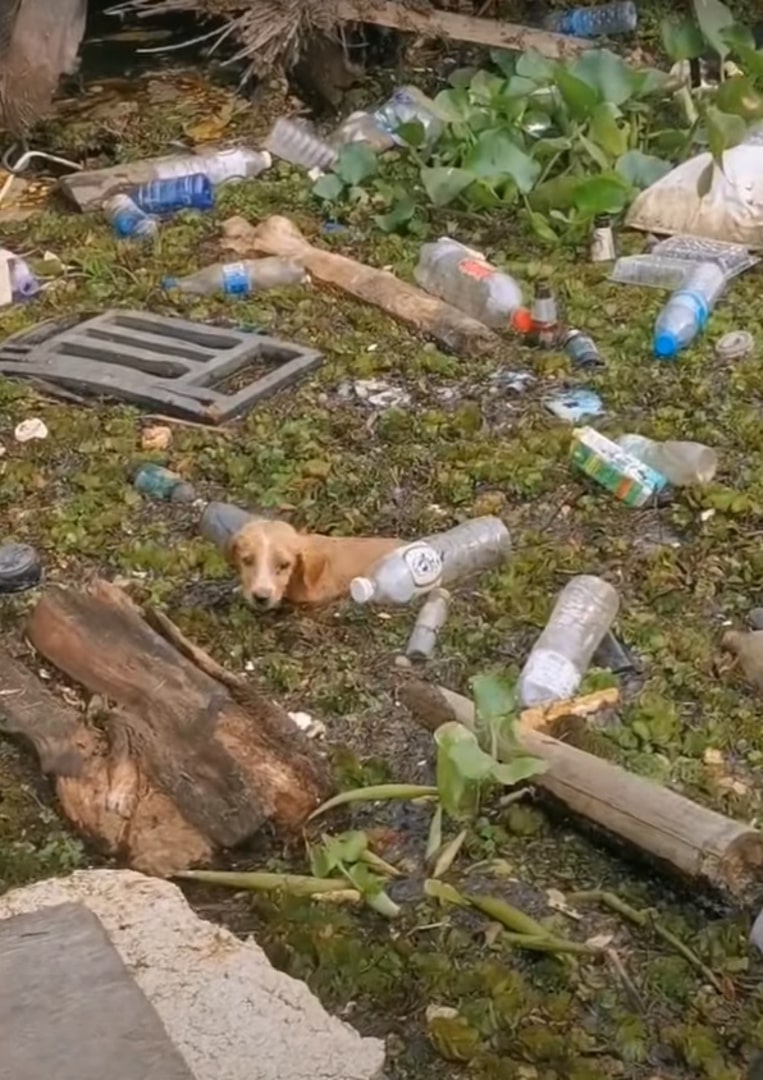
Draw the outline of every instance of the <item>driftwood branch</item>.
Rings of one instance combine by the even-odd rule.
[[[579,816],[684,876],[745,899],[756,894],[763,879],[763,833],[697,804],[683,796],[620,767],[519,723],[516,731],[524,750],[547,761],[549,768],[532,782]],[[469,699],[443,688],[413,680],[400,687],[399,698],[427,728],[453,720],[474,728],[474,707]]]

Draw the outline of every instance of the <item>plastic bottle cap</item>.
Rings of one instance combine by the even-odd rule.
[[[370,602],[373,598],[375,590],[374,584],[370,579],[363,577],[355,577],[350,584],[350,593],[353,600],[357,603],[362,604]]]
[[[39,583],[42,573],[41,563],[37,551],[30,545],[12,542],[0,545],[0,593],[12,593],[31,588]]]
[[[656,357],[663,359],[671,359],[675,357],[679,351],[678,346],[678,342],[674,334],[668,331],[663,331],[656,335],[654,343],[654,352]]]
[[[531,311],[523,307],[517,309],[512,316],[511,322],[514,329],[520,333],[525,334],[529,333],[533,330],[534,323]]]

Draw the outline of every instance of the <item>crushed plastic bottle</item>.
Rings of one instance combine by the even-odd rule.
[[[438,635],[447,620],[450,598],[450,594],[446,589],[437,587],[426,598],[420,610],[406,648],[406,655],[413,660],[426,660],[433,655]]]
[[[729,276],[716,261],[695,264],[680,287],[673,292],[657,318],[654,334],[654,353],[658,359],[672,359],[683,349],[689,346],[696,336],[703,332],[716,303],[727,286]]]
[[[117,194],[105,200],[102,207],[104,213],[111,224],[117,236],[123,239],[153,239],[158,233],[158,221],[141,210],[130,196],[123,194]]]
[[[584,38],[593,38],[603,36],[611,36],[633,32],[637,28],[638,16],[636,4],[630,0],[619,1],[592,7],[578,7],[550,14],[544,24],[546,29],[559,33]]]
[[[441,583],[446,586],[452,586],[476,574],[492,569],[506,561],[511,554],[512,546],[511,536],[503,521],[494,516],[486,515],[466,521],[445,532],[424,537],[424,542],[430,545],[438,554],[442,563]]]
[[[570,456],[574,465],[628,506],[641,507],[654,500],[668,485],[667,478],[621,448],[617,444],[590,427],[574,429]]]
[[[522,298],[520,286],[512,277],[489,264],[481,254],[450,238],[444,237],[435,242],[424,244],[421,249],[419,261],[414,273],[415,280],[422,288],[490,327],[496,329],[507,329],[511,323],[514,313],[521,308]]]
[[[595,576],[584,575],[573,578],[565,587],[558,598],[545,628],[536,642],[519,676],[518,687],[522,705],[527,707],[570,698],[575,694],[588,668],[594,653],[617,616],[619,605],[619,594],[609,583]]]
[[[309,169],[317,168],[323,170],[329,169],[337,158],[337,151],[316,133],[305,123],[285,118],[279,118],[266,139],[265,145],[269,153],[289,163]]]
[[[441,585],[443,569],[442,559],[436,550],[426,541],[418,540],[396,549],[375,564],[367,576],[353,578],[350,587],[351,598],[357,603],[362,604],[371,602],[379,604],[408,604],[415,596],[424,594]]]
[[[213,187],[209,177],[202,173],[192,173],[181,177],[155,180],[139,185],[131,194],[133,201],[144,213],[158,215],[171,213],[188,208],[206,211],[214,207],[214,196]]]
[[[190,503],[196,500],[196,492],[193,486],[171,470],[154,463],[146,463],[138,468],[133,478],[133,485],[139,492],[152,498],[167,501],[186,503]]]
[[[675,487],[709,483],[716,475],[719,463],[716,451],[700,443],[689,441],[656,441],[637,434],[624,434],[617,439],[617,445],[665,477]]]
[[[166,290],[176,289],[183,293],[195,295],[208,295],[221,294],[229,296],[246,296],[275,288],[304,283],[309,278],[305,268],[297,260],[276,256],[259,259],[211,265],[196,273],[182,278],[167,277],[162,284]]]
[[[663,289],[674,289],[681,286],[694,264],[691,260],[657,253],[653,253],[620,257],[615,264],[609,280],[615,283]]]

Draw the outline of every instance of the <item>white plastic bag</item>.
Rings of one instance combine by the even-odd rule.
[[[703,153],[680,165],[640,194],[632,204],[625,222],[630,227],[657,234],[687,234],[741,244],[749,248],[763,248],[763,146],[757,133],[743,143],[724,152],[724,172],[713,166],[713,178],[709,192],[702,199],[698,193],[699,178],[712,162],[710,153]]]

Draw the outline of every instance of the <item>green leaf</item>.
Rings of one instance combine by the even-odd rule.
[[[719,0],[693,0],[694,8],[698,24],[705,38],[722,59],[726,57],[730,50],[723,37],[723,31],[728,30],[735,22],[734,17],[728,7]]]
[[[520,192],[525,193],[531,190],[539,176],[541,165],[520,148],[507,132],[499,130],[482,132],[474,147],[464,160],[464,167],[476,178],[503,176],[510,176]]]
[[[613,172],[588,178],[577,183],[574,194],[574,204],[577,209],[585,214],[594,216],[601,213],[616,213],[622,210],[629,200],[632,189],[625,179],[617,173]]]
[[[643,190],[652,185],[672,170],[672,164],[658,157],[646,154],[636,149],[625,152],[618,160],[615,167],[617,172],[627,180],[632,186]]]
[[[610,102],[604,102],[596,106],[592,114],[589,126],[589,135],[610,157],[616,158],[625,153],[628,143],[629,125],[619,126],[618,121],[621,116],[620,110]]]
[[[467,170],[450,166],[438,166],[434,167],[421,167],[421,180],[432,203],[436,206],[441,207],[449,204],[471,184],[475,178],[473,173]]]
[[[334,172],[347,184],[353,186],[358,185],[378,172],[378,163],[376,155],[367,143],[361,142],[354,142],[343,146],[339,152],[338,158],[333,168]]]
[[[564,68],[559,67],[557,74],[557,87],[572,116],[579,120],[584,120],[588,118],[600,99],[596,90],[582,80],[576,77]]]
[[[412,195],[404,194],[397,198],[390,209],[386,214],[378,215],[374,218],[377,226],[385,232],[390,233],[396,232],[409,223],[414,215],[416,208],[416,204]]]
[[[491,774],[494,779],[505,786],[512,786],[532,777],[546,772],[549,766],[545,760],[531,756],[515,756],[510,761],[495,764]]]
[[[727,79],[719,85],[715,95],[715,105],[723,112],[739,116],[748,121],[757,120],[763,118],[763,96],[755,87],[751,78],[747,76],[736,76]]]
[[[345,184],[340,177],[332,173],[328,173],[318,178],[313,186],[312,192],[317,197],[327,202],[335,202],[341,197],[345,189]]]
[[[557,64],[533,49],[529,49],[520,55],[516,62],[515,70],[517,75],[523,76],[538,83],[554,82],[557,74]]]
[[[706,120],[709,149],[716,164],[723,169],[723,152],[743,141],[747,132],[747,126],[742,118],[722,111],[712,105],[706,109]]]
[[[620,105],[632,97],[640,90],[645,77],[643,73],[627,65],[619,56],[607,49],[587,50],[572,66],[570,72],[573,77],[587,85],[595,93],[597,101],[606,101],[615,105]]]
[[[704,38],[699,26],[695,20],[688,15],[680,18],[670,16],[663,19],[660,26],[662,42],[666,53],[673,62],[677,62],[696,58],[702,55],[706,48]]]

